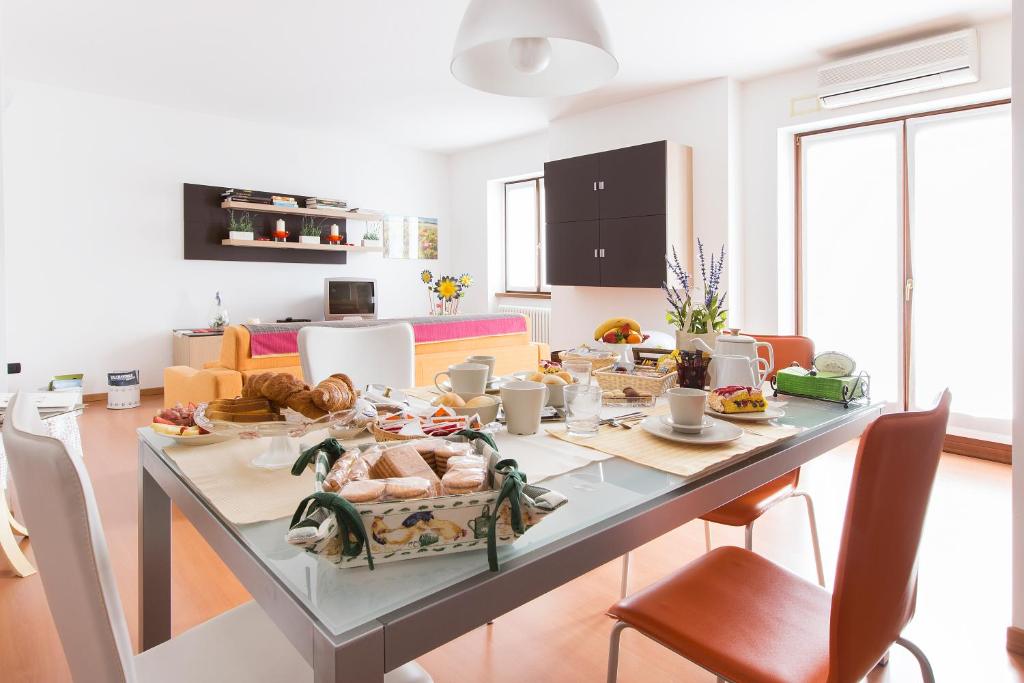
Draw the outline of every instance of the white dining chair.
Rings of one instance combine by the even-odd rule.
[[[313,680],[313,670],[255,602],[250,602],[222,614],[134,657],[131,642],[111,564],[90,479],[81,460],[68,452],[64,444],[48,435],[31,400],[12,397],[2,431],[10,467],[18,485],[25,521],[32,529],[32,545],[49,607],[61,639],[68,665],[74,681],[198,683],[236,681],[278,683]],[[385,675],[386,683],[428,683],[433,679],[413,661]]]
[[[350,376],[357,389],[371,383],[382,384],[396,388],[408,388],[415,385],[414,335],[411,324],[402,323],[365,327],[333,327],[305,326],[298,333],[298,345],[301,364],[305,382],[314,385],[334,373],[343,372]]]

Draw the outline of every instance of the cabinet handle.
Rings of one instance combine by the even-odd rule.
[[[594,258],[598,258],[598,249],[595,249],[594,252]]]
[[[593,191],[597,191],[598,189],[598,182],[596,181],[594,181],[593,186]]]
[[[599,181],[597,184],[597,189],[600,190],[604,190],[604,181]]]
[[[600,254],[600,258],[605,258],[605,249],[602,248],[599,250]]]

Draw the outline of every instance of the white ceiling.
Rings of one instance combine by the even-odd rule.
[[[449,75],[450,50],[467,0],[308,0],[292,3],[267,0],[30,0],[2,0],[2,56],[5,75],[216,114],[293,126],[335,130],[433,150],[448,151],[534,132],[558,116],[668,89],[688,82],[726,75],[746,79],[825,59],[879,42],[1009,15],[1011,0],[861,0],[852,3],[827,0],[601,0],[621,67],[616,79],[596,91],[571,98],[519,99],[474,92]]]

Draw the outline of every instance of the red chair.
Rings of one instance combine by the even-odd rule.
[[[819,585],[824,587],[825,581],[813,502],[809,494],[798,489],[800,470],[798,468],[702,516],[707,551],[711,552],[711,533],[710,522],[732,526],[745,526],[745,548],[752,551],[753,523],[775,505],[791,498],[800,497],[804,499],[807,509]],[[772,343],[776,366],[768,375],[767,379],[772,379],[778,369],[796,364],[806,368],[810,368],[814,355],[814,345],[811,339],[801,336],[784,336],[754,335],[757,340]],[[630,554],[623,556],[623,565],[620,594],[623,598],[628,592]],[[767,361],[767,353],[762,354]]]
[[[934,683],[934,675],[924,651],[900,635],[914,614],[917,588],[917,558],[923,525],[945,435],[951,397],[948,389],[932,411],[883,415],[864,432],[856,457],[832,594],[749,551],[733,547],[721,547],[701,557],[666,578],[614,605],[607,613],[617,620],[610,637],[608,682],[616,681],[620,633],[629,626],[725,680],[749,683],[851,683],[861,680],[877,665],[886,663],[889,647],[899,643],[916,656],[925,682]]]
[[[752,551],[753,523],[775,505],[791,498],[801,497],[806,503],[819,586],[825,586],[824,574],[813,503],[809,494],[798,489],[800,470],[798,468],[720,507],[701,517],[704,522],[706,549],[711,552],[711,522],[732,526],[745,526],[745,548]],[[810,369],[814,355],[814,345],[811,339],[801,336],[752,335],[759,341],[772,343],[776,365],[766,378],[771,381],[778,369],[796,364]]]

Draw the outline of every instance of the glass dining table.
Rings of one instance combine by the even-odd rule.
[[[163,451],[173,443],[145,428],[139,429],[139,608],[141,649],[145,650],[171,638],[171,501],[179,508],[312,667],[315,681],[381,681],[388,672],[527,602],[791,470],[857,436],[882,412],[883,404],[837,404],[787,397],[786,415],[778,422],[803,428],[799,433],[752,452],[709,475],[687,479],[615,457],[543,480],[542,485],[565,495],[570,501],[510,545],[499,547],[500,572],[489,572],[486,552],[464,552],[380,565],[376,568],[342,568],[285,542],[289,518],[251,524],[234,524],[228,521]],[[499,449],[510,439],[521,439],[503,432],[496,437]],[[534,442],[542,449],[547,441],[567,445],[551,436]]]

